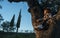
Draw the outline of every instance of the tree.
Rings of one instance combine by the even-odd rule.
[[[15,29],[15,23],[14,22],[15,16],[14,14],[10,22],[6,21],[2,23],[3,32],[4,30],[8,32],[13,32]]]
[[[0,15],[0,24],[2,20],[3,20],[1,14]],[[0,9],[2,9],[2,6],[0,4]],[[0,0],[1,3],[2,0]]]
[[[12,30],[14,26],[15,15],[14,14],[10,22],[10,29]]]
[[[5,23],[4,21],[1,25],[3,29],[3,31],[4,31],[8,32],[9,30],[9,22],[7,20]]]
[[[21,17],[21,9],[20,11],[17,22],[16,27],[17,27],[17,31],[15,32],[18,32],[18,28],[20,27]]]
[[[6,21],[1,24],[1,25],[4,32],[14,32],[15,28],[14,26],[11,30],[10,27],[10,22],[8,21]]]
[[[2,19],[3,21],[3,18],[0,13],[0,23]],[[0,9],[2,9],[2,6],[0,4]],[[5,0],[0,0],[0,2],[3,1]]]
[[[1,14],[0,15],[0,23],[3,19],[4,20]]]
[[[1,27],[1,22],[4,20],[2,15],[0,13],[0,29]]]
[[[25,30],[25,33],[28,33],[28,30]]]

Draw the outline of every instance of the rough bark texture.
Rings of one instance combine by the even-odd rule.
[[[60,9],[58,12],[55,17],[52,18],[48,20],[49,28],[48,29],[44,31],[45,30],[38,30],[37,26],[42,23],[40,22],[35,21],[38,19],[35,18],[35,14],[33,14],[37,12],[36,11],[35,11],[32,9],[31,9],[32,21],[33,26],[35,30],[36,38],[60,38],[60,19],[59,21],[60,17]],[[39,16],[39,12],[36,13],[38,13]],[[38,16],[37,15],[37,17],[38,17]],[[37,28],[37,29],[36,30],[36,28]]]

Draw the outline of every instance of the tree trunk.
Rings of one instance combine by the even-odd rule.
[[[31,12],[31,16],[32,16],[32,24],[35,31],[35,34],[36,34],[36,38],[60,38],[59,36],[60,35],[60,31],[59,30],[60,30],[59,26],[60,27],[59,25],[60,25],[60,21],[56,19],[54,19],[54,18],[60,18],[60,17],[58,17],[58,15],[55,17],[51,19],[48,20],[49,28],[47,30],[44,31],[44,30],[41,30],[41,31],[40,30],[36,30],[36,28],[37,28],[38,24],[40,24],[40,22],[36,22],[35,15],[34,13],[38,13],[39,16],[39,8],[38,11],[36,10],[35,12],[33,8],[30,11]],[[58,13],[60,13],[59,11]],[[57,24],[56,21],[57,21]],[[36,11],[37,11],[37,12]],[[58,22],[59,21],[59,22]],[[58,34],[59,33],[59,34]]]
[[[16,33],[18,33],[18,29],[17,27]]]

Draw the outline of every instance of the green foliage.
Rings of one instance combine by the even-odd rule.
[[[3,22],[1,25],[3,29],[3,31],[7,31],[8,33],[9,27],[9,22],[5,21],[7,22]]]
[[[0,33],[0,37],[5,38],[35,38],[35,34],[33,33],[17,33],[17,36],[16,33],[10,33],[12,32],[8,33],[10,32],[5,33],[1,32],[3,33]],[[2,34],[2,35],[1,36],[1,34]]]
[[[6,21],[1,24],[1,25],[4,32],[13,32],[15,29],[15,27],[12,27],[12,29],[10,29],[10,22]]]

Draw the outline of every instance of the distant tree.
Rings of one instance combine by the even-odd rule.
[[[2,28],[3,28],[3,31],[6,31],[6,32],[13,32],[15,28],[14,19],[15,19],[15,15],[14,14],[12,19],[11,22],[6,21],[1,24]],[[1,16],[1,15],[0,15]],[[2,18],[2,17],[1,17]]]
[[[28,32],[33,33],[33,31],[31,30]]]
[[[4,32],[12,32],[16,29],[15,28],[14,26],[11,30],[10,27],[10,22],[6,21],[1,24],[1,25]]]
[[[3,29],[3,31],[4,31],[8,32],[9,30],[9,23],[10,22],[6,21],[1,24],[1,25]]]
[[[0,13],[0,22],[4,20],[2,15]]]
[[[13,16],[10,23],[10,30],[13,30],[14,25],[15,15],[13,15]]]
[[[20,27],[21,17],[21,9],[20,11],[17,22],[16,27],[17,27],[17,31],[15,32],[18,32],[18,28]]]
[[[25,30],[25,33],[28,33],[28,30]]]
[[[22,32],[23,32],[23,30],[19,31]]]
[[[2,19],[3,21],[3,18],[0,13],[0,23]],[[0,4],[0,9],[2,9],[2,6]],[[0,0],[0,2],[3,1],[5,0]]]
[[[1,22],[4,20],[2,15],[0,13],[0,29],[1,27]]]

